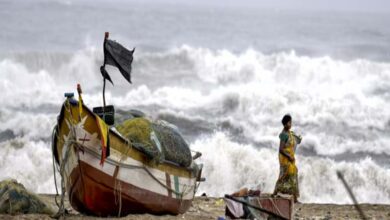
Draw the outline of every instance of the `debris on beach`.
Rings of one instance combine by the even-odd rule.
[[[29,192],[22,184],[13,179],[7,179],[9,180],[4,180],[0,182],[0,214],[31,214],[35,213],[40,214],[53,214],[53,210],[50,209],[38,196],[33,193]]]

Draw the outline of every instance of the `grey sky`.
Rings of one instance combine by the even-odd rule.
[[[111,2],[120,2],[126,4],[133,2],[158,4],[165,3],[178,4],[190,6],[197,5],[206,5],[231,6],[254,7],[274,9],[296,9],[311,10],[315,11],[319,10],[332,11],[355,11],[378,12],[385,12],[390,13],[390,0],[81,0],[82,1],[113,3]],[[79,2],[80,0],[43,0],[44,1],[55,1],[65,3],[73,2],[74,3]],[[36,1],[34,0],[19,0],[22,1]]]
[[[219,5],[261,7],[261,8],[282,9],[294,9],[317,10],[322,10],[355,11],[368,11],[373,12],[377,11],[384,12],[390,12],[390,0],[157,0],[153,0],[153,2],[166,2],[183,4],[204,5]]]

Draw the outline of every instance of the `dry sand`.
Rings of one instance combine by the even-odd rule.
[[[68,202],[66,202],[66,206],[70,213],[66,217],[66,219],[76,219],[80,220],[83,219],[87,220],[91,219],[113,219],[136,220],[152,220],[185,219],[190,220],[217,219],[219,216],[224,217],[224,213],[225,205],[222,199],[216,198],[196,197],[192,206],[186,214],[175,216],[168,215],[160,216],[156,216],[147,214],[139,215],[130,215],[120,218],[101,218],[82,215],[72,210]],[[319,204],[296,204],[294,207],[295,212],[294,219],[311,219],[319,220],[322,219],[326,220],[341,219],[345,220],[354,219],[360,219],[358,213],[352,205]],[[390,205],[384,205],[362,204],[361,206],[366,215],[369,219],[383,220],[390,219]],[[49,215],[35,214],[21,215],[0,215],[0,219],[51,219]],[[55,209],[56,207],[53,195],[40,195],[40,197]]]

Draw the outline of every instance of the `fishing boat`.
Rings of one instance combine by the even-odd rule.
[[[59,114],[57,124],[54,129],[52,143],[53,156],[56,162],[62,179],[61,183],[63,191],[63,196],[67,194],[71,205],[77,212],[98,216],[123,216],[134,213],[169,214],[178,214],[185,213],[190,207],[200,181],[204,180],[201,176],[202,166],[192,161],[191,166],[183,166],[174,162],[166,160],[157,162],[153,160],[141,149],[107,123],[107,118],[86,106],[82,100],[81,87],[78,87],[79,97],[77,101],[73,93],[67,93]],[[103,110],[108,108],[104,105]],[[109,112],[105,112],[107,116]]]

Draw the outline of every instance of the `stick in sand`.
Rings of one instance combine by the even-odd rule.
[[[362,220],[367,220],[367,218],[364,213],[360,206],[359,205],[351,189],[344,178],[343,174],[339,171],[337,171],[337,175],[339,179],[340,178],[345,187],[346,188],[349,195],[353,201],[355,207],[359,213]]]

